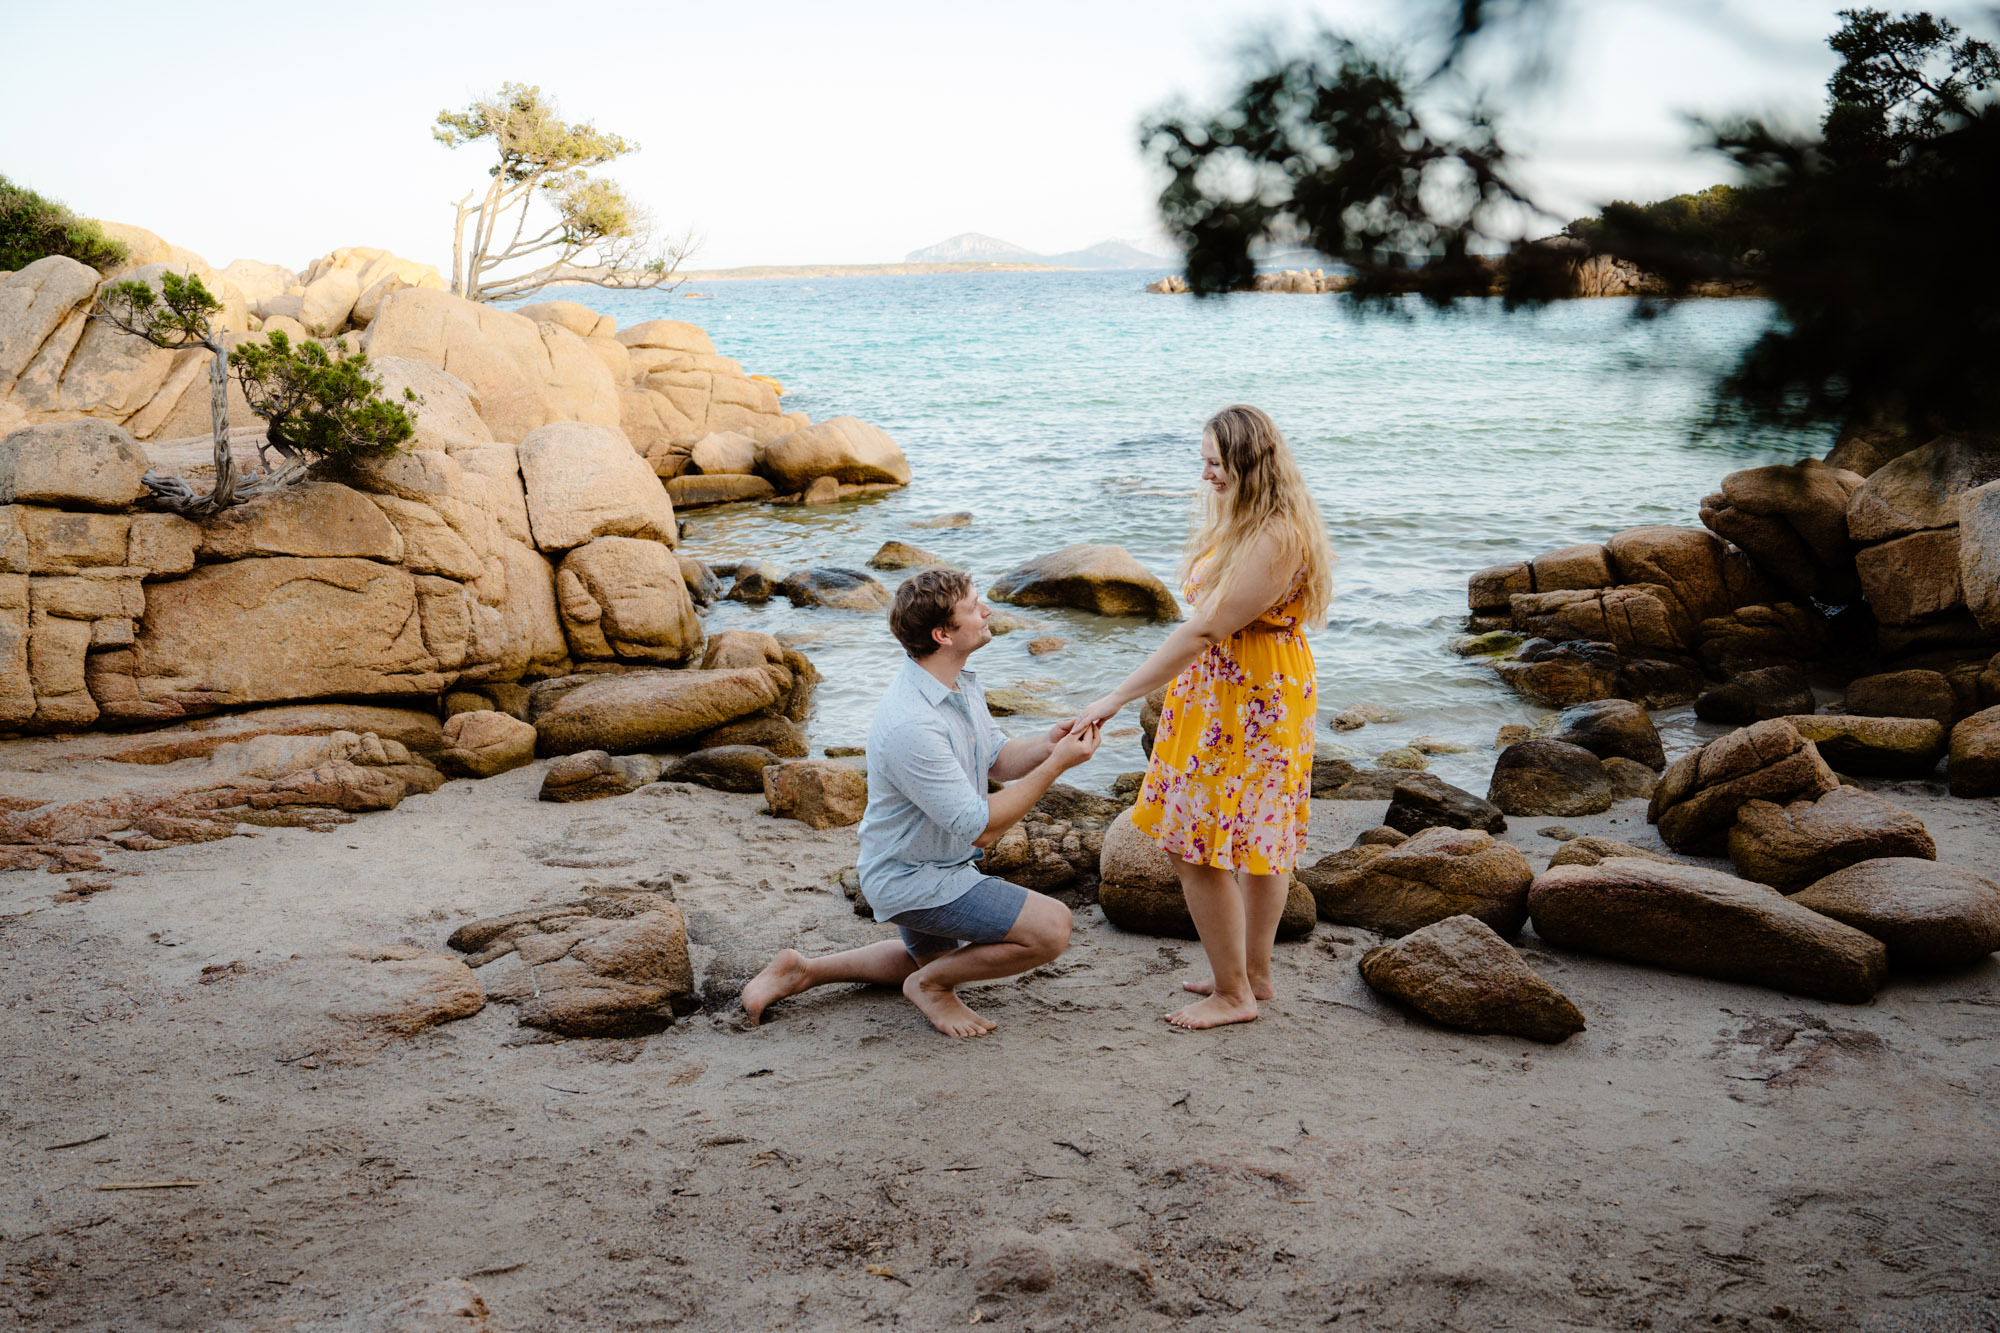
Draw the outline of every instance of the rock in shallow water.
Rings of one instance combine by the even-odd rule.
[[[1725,980],[1766,986],[1793,994],[1848,1003],[1863,1003],[1880,988],[1886,968],[1886,952],[1875,938],[1802,906],[1765,886],[1701,867],[1632,858],[1609,858],[1593,866],[1569,865],[1553,868],[1535,879],[1526,900],[1536,933],[1550,944]]]
[[[778,588],[796,607],[824,606],[850,610],[877,610],[888,606],[893,598],[884,585],[863,571],[833,567],[814,567],[796,571],[786,576]]]
[[[1498,806],[1430,774],[1419,774],[1398,780],[1382,824],[1388,828],[1410,836],[1432,827],[1475,829],[1491,833],[1506,832],[1506,820]],[[1314,795],[1320,795],[1315,782]]]
[[[1570,816],[1598,813],[1610,808],[1613,801],[1611,783],[1598,756],[1583,747],[1559,741],[1530,739],[1508,747],[1497,760],[1487,798],[1506,814],[1521,816]]]
[[[1360,962],[1361,973],[1372,990],[1404,1004],[1443,1026],[1474,1033],[1505,1033],[1552,1044],[1585,1029],[1584,1017],[1574,1004],[1527,966],[1518,953],[1487,925],[1474,917],[1458,914],[1367,952]]]
[[[1644,706],[1626,699],[1608,699],[1573,705],[1562,710],[1556,717],[1546,738],[1584,748],[1603,760],[1618,756],[1639,763],[1656,771],[1665,767],[1664,750],[1657,730]]]
[[[991,586],[988,595],[994,599],[1028,607],[1067,606],[1106,615],[1137,615],[1159,620],[1179,619],[1180,609],[1168,588],[1121,547],[1104,545],[1075,545],[1038,557],[1005,575]]]

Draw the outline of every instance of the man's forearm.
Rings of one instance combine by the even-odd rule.
[[[988,797],[989,819],[986,829],[975,841],[974,846],[984,849],[996,843],[1009,827],[1021,820],[1047,792],[1064,770],[1046,756],[1038,764],[1017,780]]]
[[[995,780],[1009,782],[1023,777],[1047,760],[1056,743],[1045,735],[1031,738],[1008,739],[989,769],[989,775]]]

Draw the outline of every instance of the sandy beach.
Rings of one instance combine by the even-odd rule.
[[[1382,1004],[1355,966],[1375,936],[1329,925],[1278,953],[1279,997],[1255,1025],[1197,1035],[1158,1021],[1201,960],[1196,945],[1121,933],[1085,902],[1069,954],[1029,976],[967,992],[1000,1029],[976,1042],[940,1039],[898,994],[833,987],[779,1005],[751,1030],[733,996],[770,953],[789,942],[815,953],[881,938],[838,888],[855,836],[771,818],[761,800],[666,782],[586,805],[537,804],[541,763],[481,782],[457,782],[326,833],[284,828],[146,854],[115,854],[89,875],[0,875],[7,1184],[0,1188],[0,1304],[20,1325],[54,1329],[689,1329],[857,1327],[1595,1329],[1615,1328],[1980,1329],[2000,1318],[1994,1028],[2000,961],[1940,979],[1895,978],[1871,1004],[1847,1007],[1559,952],[1523,935],[1524,956],[1582,1008],[1590,1027],[1559,1047],[1445,1032]],[[352,947],[438,950],[464,921],[604,891],[669,889],[686,915],[703,1009],[653,1038],[557,1040],[521,1027],[503,1004],[401,1039],[329,1018],[353,998]],[[1996,806],[1903,782],[1876,785],[1927,820],[1946,861],[2000,866]],[[1638,801],[1595,817],[1512,820],[1509,837],[1539,869],[1556,847],[1549,825],[1658,846]],[[1383,802],[1315,802],[1311,856],[1343,847],[1381,817]]]

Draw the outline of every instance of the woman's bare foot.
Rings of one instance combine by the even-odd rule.
[[[1172,1012],[1164,1016],[1166,1021],[1177,1026],[1190,1029],[1203,1029],[1254,1020],[1260,1015],[1255,1000],[1249,999],[1240,1002],[1223,997],[1210,997]]]
[[[903,993],[926,1017],[939,1032],[949,1037],[962,1038],[983,1036],[994,1030],[997,1025],[987,1020],[964,1004],[951,988],[924,986],[917,974],[913,974],[903,982]]]
[[[1184,981],[1181,988],[1192,993],[1204,996],[1211,996],[1216,992],[1212,976],[1195,981]],[[1275,991],[1270,981],[1266,979],[1262,981],[1252,981],[1251,987],[1252,994],[1257,1001],[1268,1001],[1275,998]]]
[[[746,985],[740,995],[740,1001],[753,1026],[760,1024],[763,1012],[771,1003],[809,989],[812,984],[805,965],[807,961],[798,951],[788,948],[779,952],[770,964]]]

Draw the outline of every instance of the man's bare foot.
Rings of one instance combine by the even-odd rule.
[[[1165,1015],[1166,1021],[1177,1026],[1190,1029],[1203,1029],[1254,1020],[1260,1015],[1254,998],[1240,1002],[1221,997],[1212,996]]]
[[[913,974],[903,982],[903,993],[926,1017],[939,1032],[950,1037],[961,1038],[985,1036],[997,1026],[966,1006],[951,988],[926,987],[920,982],[917,974]]]
[[[771,1003],[809,989],[812,984],[805,966],[806,960],[798,951],[788,948],[781,951],[741,992],[740,1001],[753,1026],[759,1025],[764,1011]]]
[[[1212,996],[1215,992],[1213,977],[1208,977],[1195,981],[1184,981],[1181,988],[1192,993],[1204,996]],[[1254,998],[1259,1001],[1268,1001],[1275,998],[1275,991],[1270,981],[1267,979],[1260,982],[1252,981],[1251,988]]]

